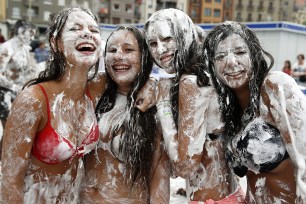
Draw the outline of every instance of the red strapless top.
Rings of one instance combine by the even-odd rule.
[[[46,125],[41,131],[37,132],[35,140],[32,149],[32,154],[39,160],[45,163],[50,164],[56,164],[67,159],[72,158],[75,156],[79,156],[80,157],[94,149],[97,144],[99,137],[99,130],[96,118],[92,126],[90,133],[86,135],[84,139],[78,147],[70,141],[65,138],[61,136],[55,131],[51,125],[50,118],[50,108],[47,95],[45,90],[42,85],[38,84],[44,94],[46,98],[47,108],[48,120]],[[88,97],[92,100],[90,96],[88,90],[87,93]]]

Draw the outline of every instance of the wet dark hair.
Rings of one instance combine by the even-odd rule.
[[[208,70],[219,97],[219,103],[227,135],[232,136],[242,128],[246,124],[256,117],[259,111],[260,91],[261,86],[270,69],[271,69],[274,63],[273,57],[261,47],[260,43],[254,32],[244,25],[237,22],[226,22],[215,27],[208,35],[204,43],[203,51],[206,64]],[[228,87],[216,77],[214,62],[215,56],[215,52],[219,43],[228,37],[233,34],[238,34],[245,42],[250,52],[252,74],[249,83],[250,97],[250,101],[247,108],[244,113],[244,116],[241,118],[242,109],[239,104],[239,102],[232,90]],[[265,56],[270,59],[270,65],[268,66]]]
[[[115,31],[111,33],[106,42],[104,57],[107,55],[108,42],[111,36],[115,33],[122,30],[126,30],[132,33],[136,39],[142,56],[141,61],[141,70],[133,81],[132,86],[127,96],[127,104],[126,109],[130,118],[126,118],[125,121],[121,127],[117,127],[112,134],[112,139],[121,129],[124,132],[120,140],[119,150],[123,157],[123,162],[130,174],[125,177],[128,182],[130,178],[133,186],[134,182],[138,181],[142,182],[142,181],[146,182],[148,188],[149,186],[149,178],[153,155],[155,148],[155,144],[157,124],[155,116],[156,110],[155,106],[143,113],[137,109],[134,105],[137,95],[142,87],[143,87],[149,78],[153,66],[153,62],[146,45],[143,33],[137,28],[132,26],[128,27],[121,26]],[[100,115],[113,109],[117,96],[117,85],[110,76],[106,65],[106,71],[107,87],[96,108],[97,119],[99,119]]]
[[[78,6],[70,6],[72,7],[67,7],[62,10],[51,18],[49,22],[49,26],[47,30],[47,36],[50,47],[48,59],[46,62],[45,70],[39,73],[38,78],[32,79],[23,86],[26,87],[35,84],[47,81],[60,79],[65,72],[66,59],[63,53],[58,48],[58,43],[61,39],[62,35],[62,31],[69,16],[72,12],[77,11],[83,11],[87,13],[98,23],[98,21],[94,14],[88,9],[85,9]],[[94,66],[95,71],[89,80],[93,79],[98,71],[99,60]]]
[[[152,22],[157,21],[166,21],[170,27],[175,37],[177,48],[174,58],[174,62],[175,76],[172,84],[171,91],[171,98],[172,110],[176,126],[178,126],[178,103],[179,85],[180,79],[183,74],[196,75],[197,77],[197,85],[200,87],[209,85],[209,78],[207,74],[204,69],[201,45],[198,38],[196,29],[192,22],[187,14],[179,10],[173,9],[166,9],[155,12],[145,24],[144,27],[146,33]],[[189,29],[183,28],[182,24],[186,22],[188,23]],[[191,40],[191,44],[186,44],[187,40]],[[159,16],[161,14],[168,14],[164,15]],[[184,22],[180,22],[183,20]],[[156,63],[159,67],[158,63]]]
[[[19,28],[23,28],[23,32],[25,32],[25,30],[30,29],[36,30],[36,26],[30,22],[26,20],[22,19],[20,19],[16,21],[13,31],[15,37],[16,35],[17,37]]]
[[[290,70],[291,68],[291,64],[290,60],[285,60],[283,69],[289,68]],[[288,67],[286,67],[286,64],[288,64]]]
[[[301,57],[303,61],[305,59],[304,54],[299,54],[297,58]]]

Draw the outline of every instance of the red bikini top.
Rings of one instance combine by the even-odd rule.
[[[98,125],[96,119],[93,121],[93,125],[89,134],[87,135],[79,146],[77,146],[70,141],[65,138],[61,136],[55,131],[51,125],[50,118],[50,109],[47,95],[45,90],[43,86],[39,84],[36,84],[40,87],[46,98],[47,108],[48,120],[46,125],[41,131],[37,132],[35,140],[32,149],[32,154],[39,160],[45,163],[50,164],[56,164],[69,158],[73,158],[75,155],[80,157],[94,149],[98,142],[99,136],[99,130]],[[92,100],[88,91],[87,92],[88,97]]]

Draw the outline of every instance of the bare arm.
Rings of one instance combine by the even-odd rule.
[[[32,87],[30,87],[19,94],[15,100],[12,107],[11,113],[7,121],[3,139],[2,162],[2,172],[3,174],[1,182],[2,199],[3,203],[23,203],[23,187],[26,171],[28,167],[32,146],[42,115],[42,110],[40,101],[37,99],[35,91]]]
[[[296,84],[293,79],[282,73],[273,72],[268,77],[263,86],[261,93],[262,100],[261,109],[261,114],[268,120],[278,128],[282,136],[285,145],[291,159],[295,165],[297,170],[296,177],[297,188],[296,189],[297,197],[305,203],[306,201],[306,184],[305,180],[306,176],[306,108],[306,98]]]
[[[144,112],[156,104],[156,88],[158,81],[154,78],[150,77],[149,79],[139,92],[137,96],[136,102],[136,106],[140,111]]]
[[[202,92],[197,85],[194,76],[192,79],[188,78],[183,79],[180,83],[179,96],[179,107],[178,130],[178,150],[179,158],[175,164],[176,170],[181,177],[185,178],[189,178],[190,174],[194,173],[198,169],[201,162],[203,151],[204,144],[206,140],[207,119],[208,121],[209,119],[207,115],[209,103],[209,95],[211,87],[207,88],[207,93],[206,91]]]
[[[153,166],[154,168],[152,172],[151,180],[150,185],[150,203],[155,204],[155,203],[164,204],[168,204],[170,199],[170,170],[169,159],[167,153],[164,149],[163,145],[159,142],[158,141],[158,145],[154,154]]]

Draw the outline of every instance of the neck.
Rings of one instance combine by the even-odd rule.
[[[245,88],[237,90],[234,90],[234,93],[237,98],[239,102],[239,104],[244,112],[244,109],[245,111],[250,101],[250,92],[248,87],[245,87]]]
[[[131,87],[125,86],[118,86],[118,92],[122,94],[127,96],[129,92]]]
[[[80,96],[84,96],[87,84],[88,76],[88,69],[80,67],[66,66],[66,70],[64,74],[59,82],[61,87],[62,87],[68,91],[68,93],[70,93],[76,96],[78,95]]]

